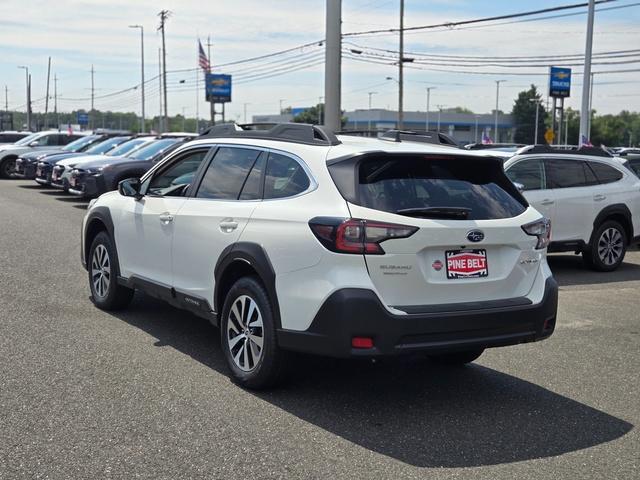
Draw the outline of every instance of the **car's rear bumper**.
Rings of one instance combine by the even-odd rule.
[[[554,331],[557,309],[558,289],[556,281],[551,277],[546,280],[543,300],[537,304],[524,304],[516,302],[477,302],[458,309],[455,305],[432,309],[427,313],[400,315],[392,314],[382,304],[373,291],[364,289],[344,289],[336,291],[325,301],[308,330],[298,331],[283,329],[278,330],[278,344],[286,349],[336,357],[371,357],[419,352],[437,353],[511,345],[542,340],[550,336]],[[374,348],[352,348],[352,337],[369,337],[373,339]]]

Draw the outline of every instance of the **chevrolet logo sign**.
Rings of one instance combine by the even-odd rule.
[[[565,72],[557,72],[553,75],[557,78],[561,80],[566,78],[569,77],[569,74]]]

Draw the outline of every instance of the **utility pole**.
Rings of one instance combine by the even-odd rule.
[[[583,80],[579,138],[578,147],[583,145],[583,139],[588,140],[588,131],[590,112],[589,98],[591,87],[591,67],[592,53],[593,33],[595,6],[595,0],[589,0],[588,11],[586,39]]]
[[[594,74],[592,71],[591,75],[590,92],[589,104],[588,113],[588,119],[587,138],[590,139],[591,137],[591,128],[593,109],[592,103],[593,99],[594,78]]]
[[[429,132],[429,128],[430,104],[430,94],[431,90],[437,88],[435,87],[428,87],[426,88],[427,92],[427,97],[426,114],[425,131]]]
[[[565,121],[565,140],[564,144],[567,145],[568,145],[568,131],[569,121],[569,117],[567,114],[567,117]]]
[[[498,130],[498,121],[499,99],[499,89],[500,83],[505,82],[505,80],[497,80],[496,83],[496,97],[495,118],[495,129],[494,136],[495,140],[494,141],[495,143],[499,143]]]
[[[372,101],[372,96],[376,94],[378,94],[378,92],[368,92],[368,96],[369,100],[368,105],[368,132],[371,132],[371,119]]]
[[[91,123],[91,127],[89,128],[93,129],[94,127],[94,99],[95,95],[94,80],[94,66],[92,63],[91,70],[91,107],[90,111],[91,111],[90,117]]]
[[[534,103],[536,107],[535,122],[535,127],[534,140],[533,145],[536,145],[538,142],[538,133],[539,113],[539,109],[540,103],[538,98],[532,98],[534,99],[529,99],[530,102]]]
[[[166,54],[165,31],[165,24],[167,20],[171,13],[167,10],[161,10],[158,15],[160,18],[160,25],[158,29],[161,31],[162,43],[162,67],[163,85],[163,89],[162,93],[164,104],[164,120],[165,128],[169,130],[168,110],[167,99],[166,69]]]
[[[251,103],[245,103],[244,102],[243,107],[244,112],[243,121],[246,125],[247,121],[247,106]]]
[[[215,108],[215,104],[212,99],[210,102],[210,109],[211,125],[215,125],[215,117],[216,113]],[[209,69],[209,73],[211,73],[211,64],[212,66],[211,57],[211,48],[213,44],[211,43],[210,36],[208,36],[206,46],[207,44],[208,53]]]
[[[144,60],[144,29],[142,25],[136,25],[129,25],[129,28],[140,29],[141,45],[141,126],[140,132],[145,134],[145,83]]]
[[[5,85],[5,111],[8,112],[8,87],[9,86]]]
[[[27,117],[26,121],[27,125],[27,130],[31,130],[31,109],[30,86],[30,79],[29,70],[27,66],[18,66],[18,68],[25,70],[26,92],[27,105],[26,112]]]
[[[163,88],[162,87],[163,83],[162,72],[162,63],[161,48],[158,48],[158,69],[159,91],[159,106],[158,129],[160,134],[164,131],[163,124],[163,111],[162,92]]]
[[[323,123],[322,119],[323,103],[324,97],[320,96],[319,98],[318,111],[318,125],[322,125]]]
[[[399,76],[398,115],[398,129],[403,130],[404,115],[403,108],[403,74],[404,52],[404,0],[400,0],[400,20],[399,43],[399,61],[398,65],[399,71]]]
[[[59,128],[59,122],[57,110],[57,76],[58,75],[54,74],[54,115],[56,123],[56,128]]]
[[[48,61],[47,81],[46,88],[45,109],[45,115],[44,122],[45,130],[48,126],[48,120],[47,116],[48,114],[49,96],[50,74],[51,60],[51,56],[50,58],[49,56]]]
[[[325,52],[325,119],[324,124],[329,130],[338,131],[341,126],[341,0],[326,0],[326,29]]]
[[[478,141],[478,120],[479,116],[477,115],[475,115],[475,128],[474,139],[474,143],[477,143]]]

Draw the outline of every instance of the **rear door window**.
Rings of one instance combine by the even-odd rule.
[[[513,185],[503,173],[501,163],[473,158],[436,158],[419,155],[381,155],[369,158],[361,163],[358,170],[358,187],[356,203],[369,208],[410,216],[428,218],[440,218],[474,220],[506,218],[517,216],[524,211],[527,205],[515,197],[518,195]]]
[[[205,174],[197,192],[196,197],[203,198],[229,200],[237,200],[248,176],[249,172],[255,163],[262,151],[253,149],[229,147],[220,147],[216,153]]]
[[[611,183],[621,180],[623,176],[621,172],[614,168],[608,165],[598,162],[588,162],[589,167],[593,170],[594,173],[597,178],[598,182],[602,184]]]
[[[527,159],[521,161],[510,167],[506,173],[512,182],[522,184],[525,190],[541,190],[546,188],[546,182],[543,162],[539,159]]]

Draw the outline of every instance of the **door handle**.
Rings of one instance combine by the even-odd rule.
[[[594,201],[602,201],[606,199],[606,195],[598,194],[596,195],[593,196]]]
[[[541,205],[546,206],[554,204],[554,201],[550,199],[545,199],[541,201]]]
[[[235,230],[238,226],[238,223],[232,219],[224,219],[226,220],[222,220],[219,224],[220,230],[225,233],[230,233]]]
[[[165,212],[159,215],[159,219],[162,223],[166,225],[173,221],[174,217],[168,212]]]

